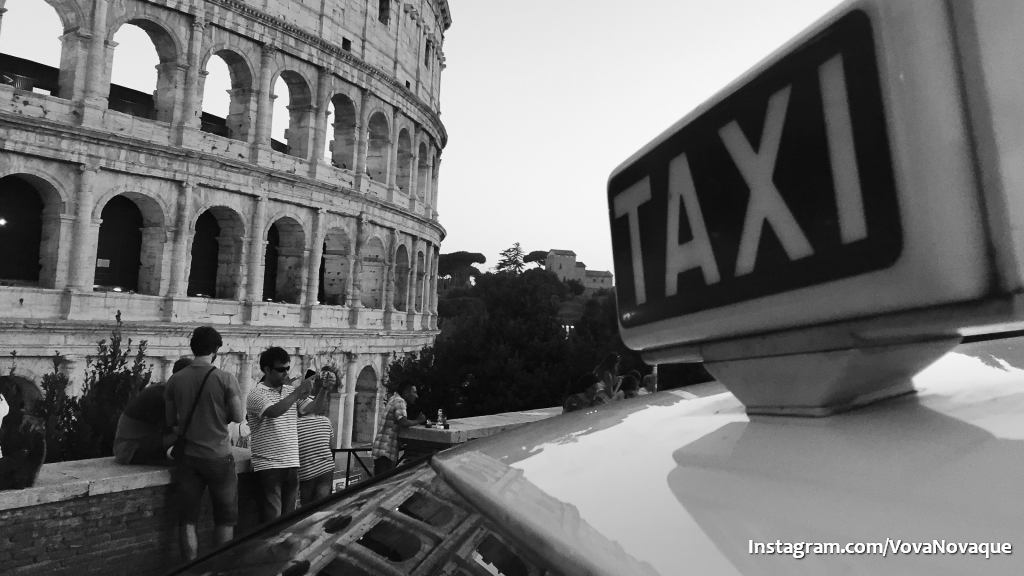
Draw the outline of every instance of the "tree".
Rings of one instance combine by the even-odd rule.
[[[532,251],[523,258],[524,264],[535,263],[537,268],[546,269],[546,258],[548,251]]]
[[[112,331],[109,343],[104,339],[97,342],[97,355],[89,359],[81,396],[77,403],[78,413],[74,420],[76,424],[72,445],[68,447],[69,459],[77,459],[110,456],[119,417],[131,399],[148,384],[152,376],[151,369],[145,362],[146,340],[140,341],[136,352],[132,354],[132,339],[123,340],[123,326],[120,310],[116,315],[116,325]]]
[[[497,272],[502,273],[521,274],[524,269],[524,252],[519,243],[517,242],[510,247],[500,252],[501,258],[496,266]]]
[[[569,279],[565,282],[572,295],[578,296],[584,293],[585,289],[584,285],[578,280],[574,279]]]
[[[438,276],[443,277],[448,276],[454,278],[459,285],[468,285],[470,278],[475,278],[483,273],[472,264],[485,264],[486,258],[482,253],[472,253],[464,251],[458,251],[453,253],[441,254],[438,261]]]

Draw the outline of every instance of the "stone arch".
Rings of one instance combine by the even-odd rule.
[[[237,140],[248,141],[251,123],[250,119],[255,113],[256,105],[253,74],[253,67],[246,55],[225,43],[220,43],[208,49],[203,58],[200,93],[203,97],[201,123],[201,130]],[[212,101],[212,96],[206,92],[206,82],[211,61],[215,58],[219,58],[227,68],[230,87],[228,91],[228,107],[223,117],[216,114],[216,107]]]
[[[418,147],[416,183],[415,189],[417,198],[423,201],[429,202],[429,197],[428,195],[430,159],[429,150],[426,143],[420,142]]]
[[[363,306],[367,308],[378,309],[382,308],[386,251],[382,240],[376,235],[368,240],[362,250],[360,261],[360,299]]]
[[[153,15],[133,15],[123,17],[110,26],[108,36],[108,46],[115,46],[114,38],[124,25],[135,25],[146,33],[155,48],[158,58],[156,87],[151,94],[116,85],[111,80],[108,100],[108,108],[133,115],[165,122],[172,122],[178,91],[178,86],[183,84],[182,74],[178,67],[183,45],[173,32],[174,28],[161,21],[160,17]],[[116,47],[108,75],[108,79],[112,78],[113,69],[117,59]]]
[[[356,380],[354,406],[355,404],[352,436],[353,442],[361,444],[372,442],[376,432],[376,428],[379,386],[378,376],[371,364],[362,368]]]
[[[332,228],[326,232],[323,249],[323,255],[320,263],[318,301],[323,304],[330,305],[346,305],[349,290],[348,285],[351,274],[352,257],[351,242],[348,232],[342,228]]]
[[[55,288],[63,222],[60,217],[63,210],[62,193],[47,179],[32,174],[20,173],[0,177],[0,283],[37,285],[46,288]]]
[[[8,2],[6,6],[7,12],[4,16],[4,25],[0,35],[7,45],[0,67],[5,77],[10,78],[15,89],[43,92],[69,100],[74,94],[74,75],[78,54],[76,43],[81,41],[76,34],[67,32],[76,30],[80,16],[77,5],[71,2],[44,0],[35,0],[34,5],[32,1]],[[29,42],[12,45],[6,41],[9,37],[2,32],[13,27],[21,28],[21,37],[29,36]],[[49,12],[41,19],[38,12],[44,5]],[[21,10],[26,10],[24,19]]]
[[[263,292],[264,300],[299,304],[303,282],[303,264],[306,241],[304,230],[299,220],[290,216],[283,216],[273,221],[268,227],[265,235],[267,239],[264,260],[264,281]]]
[[[425,266],[425,259],[424,252],[418,251],[416,255],[415,297],[415,301],[414,308],[416,312],[423,312],[424,293],[426,273]]]
[[[404,244],[397,248],[395,258],[395,287],[394,306],[396,310],[403,311],[407,311],[410,263],[409,252]]]
[[[353,170],[356,164],[358,136],[357,129],[357,109],[355,103],[346,94],[336,94],[330,99],[334,112],[333,135],[333,141],[331,145],[331,157],[332,165],[339,168]]]
[[[291,69],[284,69],[274,76],[284,82],[288,92],[289,100],[287,105],[288,115],[288,126],[284,133],[285,143],[275,143],[272,139],[271,144],[273,149],[304,159],[309,157],[314,116],[311,83],[300,73]],[[272,85],[276,91],[277,80]],[[277,97],[276,92],[273,98]]]
[[[41,0],[52,7],[56,12],[62,23],[64,31],[70,31],[86,25],[86,20],[79,2],[75,0]]]
[[[387,182],[387,161],[390,145],[390,131],[388,117],[384,112],[376,111],[371,114],[367,122],[367,143],[366,173],[374,180],[381,182]]]
[[[245,234],[245,226],[243,218],[234,209],[224,206],[212,206],[200,211],[190,226],[192,237],[192,244],[189,257],[189,274],[186,295],[211,298],[238,299],[242,280],[242,258]]]
[[[104,290],[160,295],[163,278],[163,257],[166,241],[164,212],[159,202],[148,196],[135,192],[123,192],[114,195],[99,207],[101,221],[97,235],[95,284]]]
[[[402,128],[399,132],[397,142],[397,166],[396,183],[397,187],[409,194],[412,181],[412,166],[413,160],[412,141],[409,132],[406,128]]]

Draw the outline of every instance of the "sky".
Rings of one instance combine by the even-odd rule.
[[[439,173],[438,210],[447,233],[441,253],[463,250],[484,253],[488,270],[498,262],[499,252],[518,241],[524,250],[572,249],[589,270],[613,270],[605,183],[613,169],[655,137],[837,5],[839,0],[572,0],[557,2],[550,0],[448,0],[453,20],[442,47],[446,62],[441,85],[441,118],[449,134]],[[0,51],[54,64],[59,60],[59,43],[50,43],[49,53],[36,39],[61,32],[54,12],[41,0],[7,0],[0,38]],[[155,84],[155,71],[134,61],[157,62],[156,53],[141,29],[125,26],[118,32],[112,80],[150,92]],[[211,59],[203,110],[223,115],[227,69],[218,59]],[[287,90],[278,85],[273,134],[278,139],[283,131]]]

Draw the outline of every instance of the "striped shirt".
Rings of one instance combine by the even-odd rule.
[[[284,468],[298,468],[299,458],[297,428],[297,407],[293,404],[285,412],[276,418],[271,418],[263,415],[266,410],[280,401],[293,392],[294,387],[285,383],[279,388],[270,388],[261,382],[254,385],[247,398],[247,422],[251,431],[250,442],[251,459],[254,471]]]
[[[309,414],[299,417],[297,425],[299,446],[299,481],[310,480],[326,473],[334,470],[334,462],[330,447],[333,430],[330,420],[325,416]]]

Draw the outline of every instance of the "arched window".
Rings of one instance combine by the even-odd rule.
[[[8,176],[0,180],[0,285],[19,284],[37,284],[40,279],[40,246],[42,238],[43,219],[42,215],[44,206],[42,197],[29,182],[16,176]]]
[[[203,212],[196,222],[192,244],[188,291],[189,296],[232,299],[237,298],[241,279],[242,250],[244,230],[243,221],[237,213],[227,207],[213,207]]]
[[[201,130],[236,140],[247,141],[250,129],[250,118],[255,108],[255,96],[251,72],[243,58],[233,51],[227,49],[218,51],[210,57],[206,65],[206,75],[203,81],[203,90]]]
[[[390,141],[388,121],[384,113],[376,112],[370,118],[368,124],[368,143],[366,165],[366,170],[371,179],[382,183],[387,181],[387,159]]]
[[[355,406],[352,436],[353,442],[360,443],[372,442],[376,431],[376,427],[378,399],[378,385],[376,373],[372,367],[366,366],[360,372],[356,382],[356,395],[354,401]]]
[[[426,274],[424,252],[418,252],[416,256],[415,301],[415,312],[422,312],[423,308],[425,281]]]
[[[402,311],[407,311],[410,262],[408,251],[404,245],[400,245],[396,252],[395,263],[395,288],[394,305],[397,310]]]
[[[382,295],[384,279],[385,252],[383,244],[379,238],[373,237],[366,243],[361,256],[360,287],[360,299],[364,307],[376,309],[382,308]]]
[[[356,155],[358,135],[356,129],[356,110],[354,104],[346,95],[336,94],[332,99],[332,105],[334,113],[334,134],[331,146],[331,155],[332,165],[343,169],[354,170],[356,163]]]
[[[176,88],[181,81],[174,41],[168,32],[155,23],[145,20],[132,20],[120,26],[113,37],[114,49],[111,70],[108,105],[110,109],[136,116],[166,122],[173,121]]]
[[[20,0],[13,2],[7,2],[0,34],[0,83],[12,85],[17,89],[69,98],[60,87],[63,27],[59,15],[51,6],[42,0]]]
[[[422,201],[429,201],[429,153],[426,144],[420,143],[418,150],[416,190],[416,197]]]
[[[397,147],[397,175],[396,184],[398,188],[408,193],[412,183],[412,163],[413,157],[411,139],[407,130],[403,129],[399,133]]]
[[[98,289],[120,292],[139,292],[140,269],[142,264],[142,230],[144,223],[142,212],[134,202],[122,194],[111,199],[102,209],[97,246],[95,277],[94,282]]]
[[[302,263],[305,239],[301,225],[295,220],[289,217],[283,217],[275,222],[268,231],[268,238],[265,256],[264,286],[263,295],[265,300],[298,304],[301,296],[302,278]]]
[[[308,158],[310,147],[311,125],[313,121],[311,93],[308,84],[302,76],[293,71],[286,71],[281,73],[274,85],[272,98],[274,99],[273,110],[271,146],[274,150],[302,158]],[[280,100],[277,96],[286,91],[288,95],[287,101]]]
[[[330,305],[345,305],[348,294],[348,282],[350,275],[351,256],[350,245],[347,232],[341,229],[332,229],[326,234],[320,266],[320,278],[318,296],[318,301],[323,304]]]

